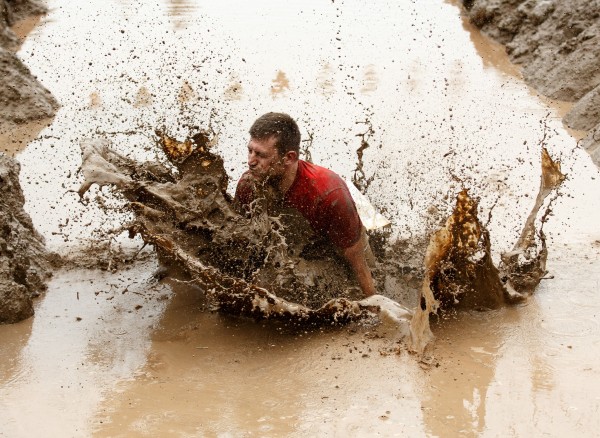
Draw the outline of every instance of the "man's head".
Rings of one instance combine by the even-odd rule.
[[[296,122],[287,114],[270,112],[263,115],[255,121],[249,131],[251,137],[248,147],[248,165],[253,175],[260,179],[266,179],[267,177],[280,178],[297,162],[299,154],[300,132]]]
[[[284,156],[288,151],[294,151],[298,156],[301,136],[297,123],[288,114],[270,112],[261,116],[254,122],[249,131],[252,139],[261,140],[266,140],[272,137],[276,139],[275,145],[280,156]]]

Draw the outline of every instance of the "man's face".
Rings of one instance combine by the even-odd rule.
[[[251,138],[248,144],[248,163],[249,169],[253,177],[260,181],[264,181],[268,178],[279,178],[284,174],[285,168],[283,162],[283,157],[280,156],[275,145],[278,140],[274,136],[264,140],[259,140]]]

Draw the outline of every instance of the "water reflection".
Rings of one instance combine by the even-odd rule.
[[[226,100],[241,100],[244,94],[244,90],[242,85],[242,81],[241,81],[236,73],[232,73],[230,77],[230,82],[224,92],[224,96]]]
[[[279,70],[276,75],[276,76],[272,81],[271,90],[271,94],[274,98],[279,95],[283,95],[285,92],[290,90],[290,86],[289,81],[285,72]]]
[[[150,106],[153,100],[152,95],[146,87],[141,86],[135,95],[134,102],[134,107],[138,108]]]
[[[94,436],[103,437],[126,435],[165,435],[176,429],[179,434],[220,436],[226,431],[233,436],[256,433],[258,435],[289,436],[302,410],[301,395],[307,384],[302,368],[288,359],[296,350],[304,348],[306,341],[304,337],[278,330],[272,325],[262,326],[254,322],[207,313],[202,291],[187,284],[168,281],[175,293],[152,335],[151,353],[145,366],[137,371],[135,381],[123,382],[108,398],[98,411]]]
[[[335,92],[335,72],[330,63],[326,62],[328,63],[324,63],[319,72],[316,81],[317,87],[325,97],[331,97]]]
[[[475,49],[480,56],[485,68],[493,67],[503,73],[517,78],[522,79],[521,71],[520,67],[510,62],[503,45],[499,44],[483,34],[471,23],[466,15],[461,14],[462,26],[469,35]],[[461,8],[459,0],[448,0],[449,3]]]
[[[43,436],[88,436],[88,418],[102,398],[102,393],[117,380],[130,377],[135,369],[144,361],[149,329],[161,312],[161,302],[155,302],[153,294],[169,293],[162,288],[147,284],[147,274],[156,266],[151,262],[137,265],[134,269],[113,275],[102,271],[75,270],[58,273],[50,283],[48,290],[36,305],[36,315],[24,322],[11,326],[0,326],[0,384],[0,398],[3,402],[0,417],[2,432],[10,436],[35,436],[43,432]]]
[[[19,40],[19,44],[16,48],[17,52],[24,40],[40,23],[42,19],[43,15],[37,15],[28,17],[15,23],[11,28]]]
[[[4,385],[11,386],[26,378],[28,370],[21,365],[22,360],[21,356],[23,348],[27,343],[32,332],[33,319],[30,318],[19,323],[4,325],[0,325],[0,359],[0,382]]]
[[[167,14],[172,19],[175,30],[186,28],[189,23],[193,18],[198,8],[198,4],[197,0],[166,0]]]
[[[184,82],[180,89],[178,97],[178,101],[181,103],[184,103],[192,101],[197,99],[198,98],[198,94],[196,92],[187,81],[184,81]]]
[[[425,390],[424,405],[424,424],[430,436],[478,436],[486,429],[487,397],[490,385],[495,377],[496,364],[508,330],[519,321],[519,313],[512,308],[490,312],[459,313],[455,318],[442,321],[433,328],[437,338],[434,348],[434,361],[424,384]]]
[[[42,120],[29,122],[20,124],[16,124],[8,122],[0,122],[0,151],[12,156],[14,156],[27,147],[30,142],[37,138],[41,132],[51,124],[54,118],[48,118]]]
[[[361,89],[361,93],[366,94],[372,93],[377,90],[379,81],[378,76],[375,65],[367,65],[363,70],[363,79]]]

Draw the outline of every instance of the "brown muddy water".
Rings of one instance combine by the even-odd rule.
[[[448,208],[461,182],[480,198],[480,217],[485,219],[494,204],[489,227],[495,258],[514,244],[538,191],[540,139],[554,158],[560,158],[568,176],[545,230],[549,242],[548,276],[525,304],[488,312],[469,312],[433,325],[436,341],[424,364],[407,352],[391,326],[359,326],[303,332],[210,313],[200,290],[180,282],[155,282],[151,275],[158,265],[150,253],[114,273],[87,268],[57,271],[46,292],[36,303],[36,316],[22,323],[0,327],[0,436],[372,436],[562,436],[569,433],[595,437],[600,429],[600,334],[599,330],[600,234],[596,225],[600,206],[599,172],[560,123],[561,106],[540,98],[524,85],[500,49],[462,22],[457,5],[435,0],[424,2],[303,2],[294,6],[266,0],[251,2],[141,2],[112,0],[85,3],[49,1],[50,13],[32,30],[18,54],[63,105],[50,126],[34,125],[3,145],[22,162],[21,180],[27,200],[26,208],[51,249],[67,256],[94,239],[94,230],[115,228],[125,219],[116,212],[107,218],[96,206],[77,203],[81,139],[106,135],[122,152],[140,160],[152,158],[145,133],[160,125],[182,138],[194,124],[209,124],[220,133],[218,148],[234,181],[244,170],[247,126],[261,113],[272,110],[292,113],[312,140],[312,159],[350,178],[366,119],[375,127],[363,156],[365,176],[375,176],[366,193],[392,222],[395,235],[405,239],[429,229]],[[123,245],[140,245],[122,238]]]

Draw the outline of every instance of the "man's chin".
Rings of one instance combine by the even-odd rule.
[[[268,184],[272,185],[276,184],[281,180],[281,176],[274,175],[270,173],[258,173],[251,170],[250,169],[250,174],[251,178],[256,182],[254,183],[263,184]]]
[[[259,173],[255,171],[251,170],[249,170],[249,175],[250,173],[251,178],[258,182],[264,181],[268,176],[268,175],[263,173]]]

